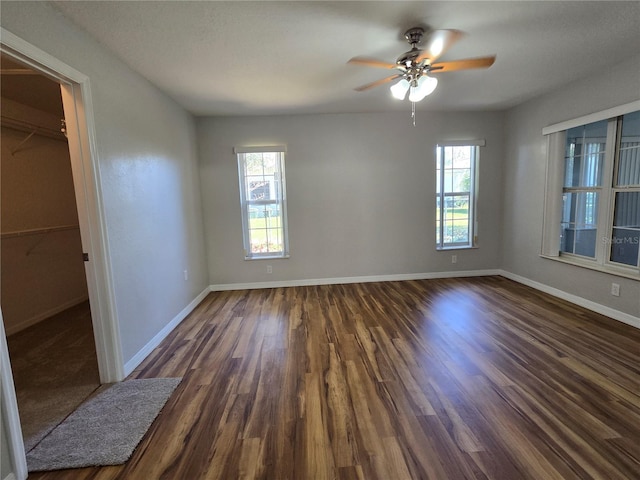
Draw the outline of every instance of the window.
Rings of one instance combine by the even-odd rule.
[[[637,103],[585,117],[594,121],[576,125],[581,119],[560,124],[567,128],[549,127],[543,131],[549,138],[549,159],[547,175],[547,195],[545,207],[545,232],[543,236],[543,254],[550,256],[561,256],[570,261],[587,262],[612,271],[630,269],[637,274],[640,264],[640,111],[630,109],[632,105],[637,109]],[[561,202],[554,201],[554,191],[558,182],[561,182]]]
[[[611,242],[610,261],[617,263],[636,267],[640,266],[639,260],[640,238],[640,110],[623,116],[617,120],[616,126],[618,131],[617,150],[612,194],[614,207],[613,214]]]
[[[476,171],[480,145],[484,145],[484,141],[479,142],[459,142],[443,144],[438,144],[436,153],[436,249],[461,248],[468,248],[474,246],[475,236],[475,217]]]
[[[602,171],[606,152],[607,120],[569,129],[566,134],[565,172],[564,176],[561,251],[595,258],[597,225],[597,213],[599,202],[599,193],[602,188]]]
[[[284,163],[285,147],[248,147],[235,149],[238,165],[245,259],[288,257],[287,221],[286,212],[286,193]]]

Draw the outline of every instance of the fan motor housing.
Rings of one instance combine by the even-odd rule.
[[[409,68],[410,67],[415,64],[415,61],[422,51],[416,48],[414,48],[402,54],[397,58],[396,63],[397,65]]]
[[[410,29],[405,32],[405,37],[407,41],[413,48],[420,43],[424,34],[424,30],[420,27],[416,27]]]
[[[415,27],[406,31],[404,36],[408,43],[411,45],[412,49],[402,54],[397,58],[396,63],[398,65],[406,68],[410,68],[416,65],[416,58],[420,55],[422,51],[416,47],[420,44],[424,35],[424,29],[419,27]]]

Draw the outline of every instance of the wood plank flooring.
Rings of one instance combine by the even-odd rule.
[[[132,377],[184,377],[182,382],[127,465],[32,474],[29,479],[157,479],[392,480],[415,479],[536,479],[640,479],[640,331],[500,277],[470,278],[287,288],[212,293],[142,364]]]

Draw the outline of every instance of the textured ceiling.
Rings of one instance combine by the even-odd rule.
[[[386,86],[358,94],[352,88],[388,75],[386,70],[345,64],[352,56],[365,55],[391,61],[409,48],[401,34],[408,28],[422,24],[434,29],[455,28],[468,34],[443,56],[441,61],[496,54],[497,62],[488,70],[441,73],[438,89],[418,105],[420,110],[454,110],[503,109],[620,62],[640,52],[640,2],[561,2],[551,1],[517,2],[418,2],[229,1],[169,2],[143,1],[61,1],[52,4],[154,84],[195,115],[237,115],[384,111],[410,108],[408,103],[392,99]]]

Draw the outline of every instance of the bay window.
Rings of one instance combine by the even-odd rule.
[[[640,101],[549,127],[543,130],[548,139],[548,158],[542,254],[549,257],[561,257],[565,260],[586,266],[590,264],[613,273],[622,272],[633,275],[640,272]]]

